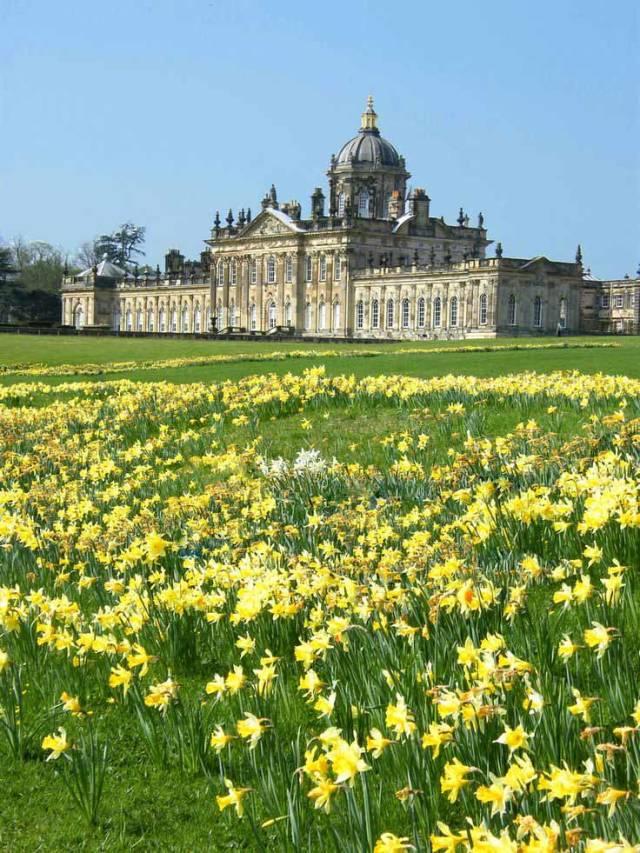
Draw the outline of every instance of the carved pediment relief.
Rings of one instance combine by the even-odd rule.
[[[242,237],[255,237],[290,234],[298,230],[294,224],[280,219],[278,213],[273,213],[268,209],[261,212],[242,233]]]

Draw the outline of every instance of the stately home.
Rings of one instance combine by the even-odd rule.
[[[462,208],[455,224],[432,215],[430,198],[424,188],[408,189],[409,172],[404,158],[381,134],[370,97],[358,131],[329,161],[327,194],[318,186],[311,195],[310,216],[304,219],[299,201],[280,202],[274,185],[264,197],[255,218],[250,209],[228,214],[223,224],[218,213],[199,261],[189,261],[176,249],[165,256],[165,269],[122,270],[105,259],[101,263],[63,281],[63,323],[75,326],[107,326],[120,332],[217,334],[221,336],[287,334],[318,338],[469,338],[585,331],[609,331],[610,318],[601,318],[603,283],[585,279],[580,252],[573,263],[552,261],[545,257],[505,258],[499,242],[489,258],[486,253],[493,241],[488,238],[482,212],[473,224]],[[631,314],[624,331],[637,331],[640,300],[635,290],[626,300]]]

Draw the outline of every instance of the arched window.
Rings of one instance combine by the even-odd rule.
[[[567,325],[567,303],[566,298],[562,297],[559,304],[559,323],[561,328],[565,329]]]
[[[410,317],[410,304],[408,298],[404,298],[402,301],[401,311],[402,309],[402,329],[409,329]]]
[[[337,214],[339,217],[343,217],[345,213],[345,195],[343,192],[339,192],[337,198]]]
[[[154,311],[153,307],[148,307],[147,312],[147,331],[152,332],[154,331]]]
[[[508,302],[508,323],[511,325],[516,325],[517,312],[516,311],[516,299],[514,294],[510,294]]]
[[[368,191],[364,189],[360,191],[358,198],[358,215],[363,218],[369,218],[370,214],[370,195]]]
[[[127,308],[125,316],[125,327],[127,331],[132,331],[132,313],[131,308]],[[82,309],[79,307],[80,314],[82,313]],[[78,328],[82,327],[76,324]]]
[[[268,306],[268,328],[270,329],[275,328],[277,324],[276,307],[275,301],[271,300]]]
[[[255,331],[257,327],[257,311],[255,303],[252,303],[250,307],[250,329]]]
[[[217,270],[217,279],[218,285],[224,285],[224,263],[219,260]]]
[[[304,326],[305,330],[309,330],[311,327],[312,314],[311,313],[312,310],[310,302],[305,303],[304,322]]]
[[[326,320],[326,310],[324,301],[321,301],[319,306],[318,313],[318,329],[322,332],[325,328]]]
[[[216,316],[218,329],[221,329],[225,327],[225,314],[222,303],[222,299],[218,299],[217,303],[216,312]]]
[[[160,309],[159,316],[159,331],[164,333],[166,330],[166,312],[165,307],[163,304]]]
[[[251,284],[257,284],[257,271],[258,269],[257,262],[254,258],[251,262],[250,271],[250,278]]]
[[[230,304],[229,311],[229,326],[237,326],[235,300],[232,299]]]
[[[189,330],[188,315],[188,306],[184,305],[182,309],[181,330],[182,332],[186,332]]]
[[[374,298],[372,302],[371,311],[371,327],[375,329],[379,328],[380,322],[380,304],[378,299]]]
[[[290,300],[288,298],[285,304],[285,314],[284,318],[286,326],[291,326],[292,313],[291,304]]]
[[[340,313],[341,315],[340,307],[340,303],[337,299],[333,304],[333,331],[337,330],[340,326],[340,318],[341,320]]]
[[[482,293],[480,296],[479,311],[479,321],[481,325],[487,324],[488,310],[488,299],[486,293]]]
[[[417,305],[417,324],[419,328],[424,328],[425,324],[426,311],[425,310],[426,305],[424,297],[419,297]]]
[[[230,281],[230,285],[237,285],[238,271],[237,262],[235,258],[231,260]]]
[[[305,259],[305,282],[312,282],[312,259],[311,255],[307,255]]]
[[[285,280],[288,284],[292,281],[293,275],[293,262],[291,256],[287,256],[285,260]]]
[[[387,328],[392,328],[394,323],[394,304],[393,299],[387,299],[386,322]]]
[[[356,305],[356,329],[363,329],[364,325],[364,303],[362,299],[359,299]]]
[[[542,301],[540,296],[536,296],[534,302],[534,327],[539,328],[542,326]]]
[[[143,331],[143,311],[141,307],[138,307],[136,313],[136,327],[137,331]]]
[[[327,263],[325,254],[321,254],[319,262],[319,281],[325,281],[326,279]]]
[[[170,327],[171,332],[177,332],[177,309],[174,305],[171,312],[171,329]]]
[[[456,296],[452,296],[450,303],[450,326],[455,327],[458,323],[458,299]]]
[[[274,257],[270,256],[267,261],[267,283],[275,283],[276,277],[276,262]]]
[[[441,309],[442,305],[441,298],[442,297],[438,296],[434,299],[433,306],[433,327],[441,327]]]
[[[120,310],[120,306],[118,302],[114,307],[113,312],[113,316],[112,320],[113,330],[118,331],[120,330],[121,315]]]
[[[209,305],[207,305],[205,313],[205,331],[210,331],[211,327],[211,309]]]
[[[341,277],[342,269],[341,257],[339,255],[335,255],[334,260],[334,280],[339,281]]]
[[[84,312],[82,306],[78,305],[74,310],[73,317],[73,324],[76,329],[82,329],[84,326]]]
[[[200,304],[196,303],[194,311],[194,333],[201,333],[201,313]]]

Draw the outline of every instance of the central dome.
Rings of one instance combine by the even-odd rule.
[[[362,115],[362,124],[358,134],[343,145],[336,158],[336,165],[350,165],[354,163],[378,164],[386,166],[399,167],[401,163],[399,154],[393,145],[381,136],[376,123],[377,115],[373,108],[373,100],[369,97],[367,109]]]

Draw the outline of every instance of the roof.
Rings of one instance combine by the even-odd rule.
[[[127,271],[119,267],[107,260],[106,252],[102,260],[95,269],[95,271],[98,277],[118,279],[127,277]],[[94,273],[94,268],[91,267],[78,274],[78,277],[83,278],[91,277]]]
[[[386,166],[400,167],[400,156],[392,144],[381,136],[378,129],[361,129],[358,134],[343,145],[336,158],[336,165],[350,165],[354,163],[380,164]]]

